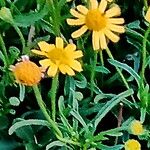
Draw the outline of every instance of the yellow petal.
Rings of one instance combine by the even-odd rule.
[[[70,9],[70,12],[74,17],[79,18],[84,18],[86,17],[82,14],[81,14],[75,10],[74,9]]]
[[[39,63],[42,67],[46,67],[46,68],[50,66],[52,63],[50,60],[51,59],[43,59],[45,60],[40,60]]]
[[[75,72],[67,65],[65,65],[66,69],[66,73],[71,76],[75,75]]]
[[[68,51],[75,51],[76,49],[76,45],[74,44],[68,44],[65,48],[66,53]]]
[[[83,26],[79,29],[77,31],[73,32],[71,36],[74,38],[77,38],[84,34],[87,30],[88,29],[86,25]]]
[[[85,19],[67,19],[67,23],[70,25],[81,25],[85,24]]]
[[[64,74],[66,74],[66,73],[71,76],[75,75],[74,71],[67,65],[63,64],[59,66],[60,71]]]
[[[93,31],[92,38],[93,49],[96,50],[98,50],[100,48],[99,43],[99,32],[95,31]]]
[[[106,38],[104,34],[102,32],[100,35],[100,45],[101,49],[106,49],[107,47]]]
[[[82,51],[80,50],[74,52],[72,58],[73,56],[73,59],[81,58],[83,55]]]
[[[77,10],[81,12],[82,14],[86,15],[88,13],[88,9],[84,6],[82,5],[78,5],[77,8]]]
[[[118,37],[120,36],[118,36],[109,30],[106,30],[104,31],[106,36],[107,36],[107,38],[114,42],[118,42],[120,38]]]
[[[38,43],[39,48],[40,46],[41,51],[46,52],[50,51],[55,48],[55,45],[53,44],[48,44],[47,42],[43,41],[42,41]]]
[[[64,47],[64,43],[62,38],[60,37],[56,37],[56,48],[58,48],[63,49]]]
[[[150,7],[149,7],[147,12],[145,16],[146,22],[147,20],[150,24]]]
[[[49,67],[49,68],[47,72],[48,76],[53,77],[55,76],[58,70],[58,69],[57,65],[53,64]]]
[[[124,23],[124,19],[122,18],[109,18],[108,21],[109,23],[114,24],[123,24]]]
[[[125,30],[124,26],[114,25],[110,25],[109,28],[110,30],[118,33],[124,33],[125,31]]]
[[[64,64],[61,64],[59,67],[59,69],[62,74],[66,74],[66,68]]]
[[[79,62],[76,60],[75,60],[71,62],[70,67],[75,70],[79,72],[83,71],[82,70],[82,67],[80,63],[81,62]]]
[[[32,52],[38,55],[46,56],[46,53],[39,50],[36,50],[35,49],[31,50]]]
[[[110,17],[119,16],[121,14],[121,10],[119,6],[117,5],[114,6],[108,10],[106,11],[105,15],[106,17]]]
[[[98,4],[97,0],[90,0],[91,8],[92,9],[97,9],[98,5]]]
[[[101,13],[105,13],[104,12],[106,9],[107,5],[107,1],[105,0],[101,0],[100,4],[99,5],[99,9]]]

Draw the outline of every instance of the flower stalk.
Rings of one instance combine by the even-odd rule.
[[[9,58],[7,53],[7,49],[6,49],[4,41],[1,34],[0,35],[0,45],[2,49],[3,53],[4,54],[7,65],[9,65]]]
[[[58,135],[61,139],[63,136],[56,123],[57,122],[55,122],[51,119],[49,114],[48,113],[46,109],[46,107],[42,99],[42,97],[37,85],[36,85],[34,86],[33,87],[33,91],[34,89],[35,96],[37,100],[37,102],[43,114],[47,120],[50,124],[50,125],[54,130],[57,137]]]
[[[97,51],[94,51],[94,57],[93,64],[91,68],[91,76],[90,80],[91,88],[91,97],[93,97],[94,89],[94,83],[95,85],[94,80],[95,76],[95,72],[97,61]]]
[[[52,113],[52,118],[54,122],[56,119],[56,96],[58,85],[58,78],[59,74],[57,72],[56,76],[52,79],[52,86],[50,92],[51,101]]]

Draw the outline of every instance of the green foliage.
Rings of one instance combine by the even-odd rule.
[[[120,150],[124,149],[124,143],[129,139],[133,138],[139,141],[142,150],[150,149],[150,93],[149,86],[150,82],[149,78],[150,60],[149,52],[150,46],[150,26],[144,17],[148,9],[149,2],[145,0],[115,0],[107,5],[111,7],[117,3],[121,8],[122,16],[125,20],[124,26],[126,30],[124,34],[117,34],[121,40],[114,44],[111,40],[106,40],[108,48],[105,50],[93,51],[92,42],[92,31],[88,31],[79,38],[73,39],[71,35],[75,30],[80,28],[80,25],[76,27],[68,25],[66,19],[73,17],[69,9],[75,8],[79,5],[90,6],[90,0],[80,0],[82,1],[73,0],[69,2],[65,0],[0,0],[0,150],[45,150],[53,150],[57,149],[64,150]],[[83,51],[83,57],[78,60],[82,67],[83,71],[79,72],[76,71],[74,76],[65,75],[58,72],[59,76],[50,78],[47,73],[49,68],[41,68],[43,76],[39,84],[32,86],[26,86],[20,83],[16,82],[13,71],[14,68],[21,60],[22,55],[28,55],[32,61],[41,67],[39,61],[47,57],[44,56],[32,54],[32,49],[40,49],[38,42],[45,41],[50,44],[55,44],[55,37],[61,37],[64,41],[64,47],[68,44],[74,43],[77,50]],[[143,125],[144,131],[140,136],[132,135],[129,128],[131,123],[135,119],[140,121]],[[114,25],[113,30],[118,33],[119,29]],[[26,74],[27,68],[23,68]],[[102,36],[100,40],[104,40]]]

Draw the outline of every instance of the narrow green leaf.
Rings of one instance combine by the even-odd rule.
[[[107,146],[103,144],[99,143],[98,142],[96,148],[100,149],[101,150],[120,150],[125,146],[120,144],[120,145],[111,146]]]
[[[140,82],[141,78],[131,67],[124,63],[122,63],[116,60],[108,59],[108,62],[112,65],[116,67],[118,67],[122,69],[127,71],[133,78],[134,76],[134,78],[136,81],[138,85],[139,86],[140,86]]]
[[[56,146],[59,147],[66,146],[66,144],[60,141],[54,141],[52,142],[46,146],[46,150],[50,150],[48,149],[52,148]]]
[[[133,94],[133,90],[131,89],[128,90],[117,95],[109,101],[101,108],[99,112],[96,116],[93,121],[94,121],[94,123],[95,129],[99,123],[110,110],[121,101],[123,101],[123,99]]]
[[[8,132],[10,136],[12,134],[16,131],[16,130],[24,126],[32,125],[36,125],[47,126],[49,129],[49,125],[50,126],[48,122],[44,120],[32,119],[28,119],[30,120],[25,120],[17,122],[10,127]]]
[[[19,84],[20,89],[19,96],[20,101],[23,102],[25,95],[25,86],[21,84]]]

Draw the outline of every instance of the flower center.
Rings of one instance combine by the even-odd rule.
[[[106,27],[106,21],[107,21],[103,14],[97,9],[92,9],[94,10],[89,10],[89,11],[86,16],[86,22],[85,20],[86,25],[89,29],[90,30],[100,31],[102,29]]]
[[[58,64],[68,64],[68,62],[69,56],[68,58],[67,53],[65,53],[63,49],[57,48],[52,49],[49,53],[48,51],[48,57],[53,63]]]

